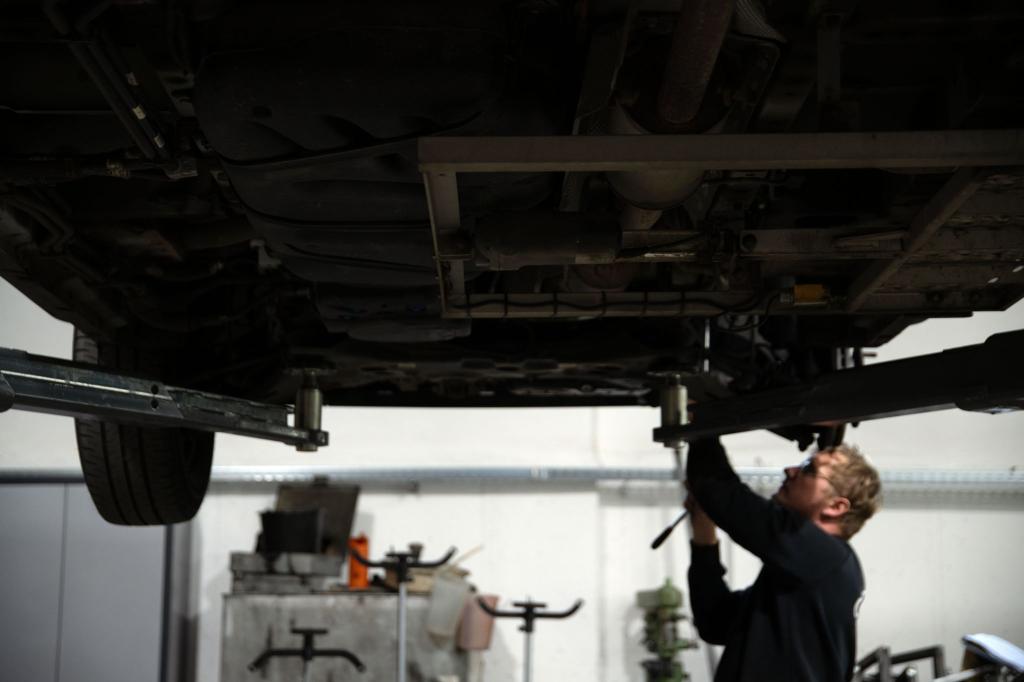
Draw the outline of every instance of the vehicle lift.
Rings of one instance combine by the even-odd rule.
[[[661,425],[653,430],[653,439],[673,451],[677,477],[685,490],[685,473],[680,452],[683,444],[692,440],[764,428],[796,442],[801,450],[808,448],[817,434],[820,448],[841,440],[842,426],[835,426],[881,418],[955,408],[993,414],[1024,409],[1024,329],[991,336],[983,343],[900,360],[841,370],[819,376],[811,382],[740,396],[723,398],[688,406],[685,378],[678,374],[667,374],[660,389]],[[687,514],[685,509],[651,542],[651,549],[658,549]],[[708,374],[706,362],[702,374]]]
[[[294,410],[286,406],[267,404],[168,385],[158,381],[102,370],[95,366],[32,355],[22,351],[0,348],[0,412],[16,409],[69,416],[101,418],[139,426],[192,429],[233,434],[275,441],[295,446],[298,451],[313,451],[328,444],[328,432],[321,430],[322,395],[312,375],[306,375],[297,393]],[[291,424],[288,419],[290,411],[295,413]]]
[[[653,439],[676,450],[683,441],[766,428],[786,436],[788,428],[804,425],[857,422],[886,417],[953,408],[993,413],[1024,409],[1024,329],[990,336],[985,342],[921,356],[830,372],[806,383],[751,394],[721,398],[686,407],[685,374],[669,379],[656,398],[662,406],[662,425],[653,430]],[[328,433],[321,429],[323,398],[312,373],[305,374],[293,407],[268,404],[168,385],[162,382],[103,370],[95,366],[32,355],[21,350],[0,349],[0,412],[17,409],[76,417],[99,418],[141,426],[183,428],[227,433],[281,442],[309,452],[328,445]],[[693,420],[687,423],[686,411],[693,413]]]
[[[663,422],[653,433],[653,439],[669,447],[675,443],[759,429],[767,429],[800,442],[801,450],[810,444],[792,435],[788,428],[801,425],[831,425],[956,408],[994,414],[1024,409],[1024,330],[994,334],[982,343],[909,358],[840,370],[820,375],[810,382],[690,405],[687,410],[694,416],[688,424],[680,407],[662,412]]]

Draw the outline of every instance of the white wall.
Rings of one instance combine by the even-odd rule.
[[[639,614],[632,606],[635,590],[657,587],[667,575],[684,585],[687,559],[686,535],[679,533],[657,554],[646,548],[651,538],[674,516],[679,499],[672,488],[633,485],[562,489],[510,489],[479,483],[476,489],[423,489],[416,493],[368,491],[361,497],[356,530],[367,531],[376,550],[422,540],[430,553],[455,545],[464,550],[483,543],[485,550],[467,563],[479,588],[512,598],[530,594],[556,606],[581,596],[588,604],[570,622],[540,623],[535,646],[537,679],[584,680],[640,680]],[[1024,503],[1015,498],[1001,502],[981,499],[893,503],[853,541],[864,564],[869,593],[860,620],[860,649],[865,652],[884,642],[897,649],[944,643],[951,661],[958,660],[960,634],[987,630],[1024,644],[1024,601],[1017,596],[1019,567],[1024,563]],[[218,435],[216,464],[321,464],[327,466],[669,466],[670,457],[649,439],[658,417],[655,410],[639,408],[528,410],[333,409],[324,416],[333,446],[316,453],[297,453],[279,445]],[[866,423],[849,435],[882,468],[1004,469],[1023,466],[1024,413],[996,416],[950,411]],[[227,553],[252,548],[259,511],[271,503],[270,493],[223,493],[210,496],[196,522],[201,559],[200,680],[217,679],[220,596],[228,587]],[[77,465],[71,419],[15,412],[0,414],[0,468],[68,467]],[[1024,303],[1002,314],[980,314],[969,320],[933,320],[912,328],[879,351],[879,362],[982,341],[993,332],[1024,327]],[[71,343],[71,327],[51,320],[0,280],[0,345],[67,358]],[[799,458],[792,444],[760,432],[725,439],[736,466],[782,466]],[[517,680],[522,639],[512,623],[503,623],[486,662],[489,680]],[[732,583],[741,588],[757,574],[757,560],[725,543]],[[696,681],[704,678],[703,658],[689,651],[684,658]]]

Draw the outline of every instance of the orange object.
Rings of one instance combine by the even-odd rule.
[[[351,589],[365,589],[369,587],[368,572],[367,567],[357,561],[352,554],[353,550],[357,552],[364,558],[368,557],[369,549],[369,544],[368,539],[363,533],[358,536],[349,538],[348,543],[349,552],[348,563],[348,587]]]

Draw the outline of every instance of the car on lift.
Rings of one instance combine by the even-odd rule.
[[[879,346],[919,320],[1007,309],[1024,295],[1024,93],[1024,7],[1015,2],[895,3],[872,0],[376,0],[292,2],[213,0],[10,1],[0,9],[0,274],[53,316],[75,325],[75,360],[201,390],[276,404],[291,403],[303,382],[315,381],[328,406],[558,406],[657,405],[663,385],[681,381],[701,405],[736,399],[766,400],[861,365],[861,348]],[[104,518],[122,524],[175,523],[196,514],[209,478],[214,438],[207,433],[80,418],[77,423],[80,458],[91,494]],[[835,427],[790,422],[782,432],[799,440],[836,437]],[[732,409],[732,430],[770,425]]]

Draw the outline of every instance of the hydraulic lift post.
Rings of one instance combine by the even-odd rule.
[[[305,386],[299,393],[302,404],[301,417],[292,426],[288,420],[289,409],[285,406],[267,404],[167,385],[161,382],[107,371],[91,366],[0,348],[0,412],[17,409],[84,418],[100,418],[143,426],[192,429],[228,433],[291,444],[301,451],[311,451],[328,444],[328,433],[319,429],[321,404],[319,390],[312,386]]]

